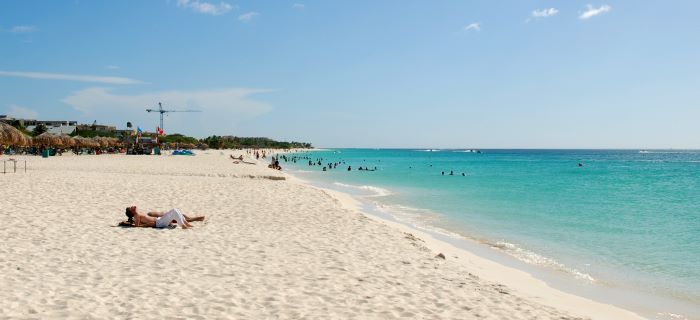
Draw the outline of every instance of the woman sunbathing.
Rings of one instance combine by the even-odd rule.
[[[175,223],[185,230],[193,226],[188,221],[202,221],[206,218],[203,216],[193,217],[189,217],[181,213],[179,209],[174,208],[166,212],[150,212],[146,215],[138,212],[136,206],[130,206],[132,207],[127,207],[125,213],[129,220],[120,222],[118,226],[145,227],[164,228],[168,227],[173,223]]]

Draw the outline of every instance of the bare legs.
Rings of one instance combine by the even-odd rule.
[[[187,222],[204,221],[205,217],[206,216],[197,216],[191,217],[183,214]]]

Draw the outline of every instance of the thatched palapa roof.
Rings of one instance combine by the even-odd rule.
[[[34,137],[33,142],[34,145],[43,146],[68,147],[76,146],[76,141],[68,135],[64,134],[54,134],[46,132]]]
[[[76,143],[76,146],[80,147],[89,148],[93,148],[100,147],[100,144],[96,140],[89,138],[79,136],[75,136],[74,139]]]
[[[31,138],[12,126],[3,122],[0,122],[0,144],[3,144],[19,146],[25,146],[30,145],[32,140]]]

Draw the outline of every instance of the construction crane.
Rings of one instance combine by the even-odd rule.
[[[147,112],[159,112],[160,114],[160,126],[159,128],[164,131],[163,124],[164,113],[177,112],[202,112],[199,110],[164,110],[162,107],[162,103],[160,102],[158,103],[159,107],[158,109],[146,109]]]

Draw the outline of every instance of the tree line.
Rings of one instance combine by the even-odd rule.
[[[186,143],[196,145],[206,144],[209,148],[222,149],[251,148],[297,149],[306,148],[313,148],[311,143],[291,141],[293,142],[279,141],[264,137],[248,137],[226,136],[218,136],[214,135],[203,139],[196,139],[196,138],[175,133],[159,137],[159,141],[163,143]],[[105,137],[118,137],[115,132],[100,131],[93,129],[89,130],[76,130],[70,136],[80,136],[89,138],[98,136]],[[42,124],[36,126],[32,131],[28,131],[17,119],[9,123],[26,134],[32,136],[37,136],[47,131],[49,129]],[[130,122],[126,127],[131,127]]]
[[[293,142],[278,141],[264,137],[247,137],[225,136],[218,136],[214,135],[200,140],[199,141],[207,144],[210,148],[223,149],[248,148],[268,148],[283,149],[306,148],[312,148],[312,144],[310,143],[291,141]]]

